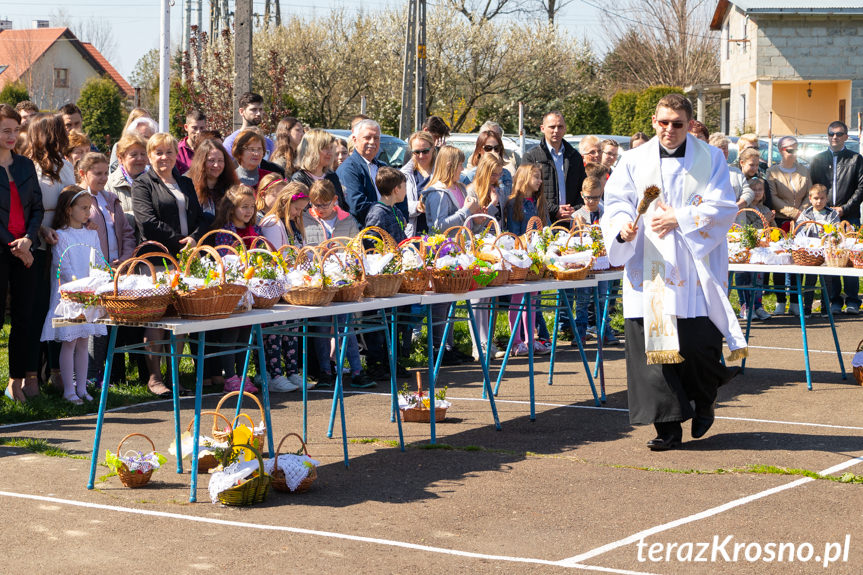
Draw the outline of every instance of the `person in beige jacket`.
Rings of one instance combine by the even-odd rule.
[[[779,140],[778,145],[782,160],[769,169],[766,178],[769,191],[767,204],[775,213],[776,225],[791,230],[800,214],[809,204],[808,196],[812,183],[808,168],[800,163],[797,159],[798,142],[793,136],[785,136]],[[786,292],[777,292],[776,314],[786,313]],[[773,281],[775,286],[785,285],[790,287],[791,276],[773,273]],[[797,304],[789,302],[788,312],[798,316],[799,312]]]

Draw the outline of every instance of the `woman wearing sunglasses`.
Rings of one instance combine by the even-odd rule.
[[[408,205],[409,220],[405,230],[406,237],[412,237],[426,231],[427,227],[426,217],[422,210],[421,197],[423,190],[427,187],[433,171],[437,152],[435,145],[435,138],[430,132],[420,131],[410,135],[408,142],[411,152],[411,159],[400,169],[406,177],[406,197]]]
[[[494,152],[502,158],[504,155],[504,148],[501,140],[494,131],[480,133],[476,143],[475,149],[468,161],[466,169],[462,172],[461,182],[466,186],[472,182],[476,174],[477,168],[482,157],[486,152]],[[512,176],[508,170],[504,170],[500,179],[500,187],[503,198],[508,198],[512,189]]]

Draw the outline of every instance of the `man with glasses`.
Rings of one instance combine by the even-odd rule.
[[[540,129],[544,137],[540,144],[526,153],[523,161],[527,163],[536,163],[540,165],[543,182],[543,191],[548,209],[549,222],[570,218],[576,209],[582,206],[580,195],[583,181],[586,177],[582,155],[571,145],[562,138],[566,132],[566,125],[562,112],[552,111],[544,115]]]
[[[635,425],[654,424],[657,436],[646,443],[651,450],[662,451],[678,447],[682,440],[682,422],[692,418],[691,437],[702,437],[713,424],[717,389],[740,370],[726,368],[721,361],[723,336],[731,352],[728,362],[747,356],[746,342],[727,296],[728,255],[726,234],[738,213],[725,159],[721,152],[687,133],[692,117],[692,104],[681,94],[668,94],[658,102],[652,121],[657,137],[624,155],[605,186],[605,213],[600,221],[611,266],[624,265],[623,304],[630,422]],[[655,188],[659,195],[651,203],[644,192]]]
[[[845,147],[848,136],[848,129],[845,123],[837,120],[828,125],[829,149],[816,155],[811,162],[810,169],[812,184],[823,184],[828,190],[828,205],[837,212],[841,220],[848,221],[856,226],[860,224],[860,205],[863,198],[863,157]],[[861,299],[859,295],[859,279],[855,277],[847,277],[843,278],[829,277],[827,281],[831,310],[834,314],[842,311],[843,304],[842,293],[844,280],[845,306],[845,313],[855,315],[860,311]]]

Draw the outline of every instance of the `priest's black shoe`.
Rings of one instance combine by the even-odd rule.
[[[700,438],[705,435],[712,425],[714,421],[714,404],[712,404],[706,408],[696,408],[696,415],[692,418],[691,431],[692,438]]]
[[[653,451],[666,451],[680,446],[682,438],[682,431],[680,422],[664,422],[654,424],[657,431],[657,437],[647,442],[648,447]]]

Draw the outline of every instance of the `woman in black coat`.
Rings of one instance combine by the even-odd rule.
[[[137,177],[132,187],[133,212],[142,241],[157,241],[166,246],[171,254],[177,254],[184,248],[193,248],[208,229],[192,181],[188,178],[177,174],[174,169],[178,152],[177,141],[168,133],[157,133],[148,140],[147,151],[151,169]],[[157,396],[166,397],[171,395],[171,390],[164,384],[161,373],[161,362],[158,356],[146,355],[149,372],[148,389]],[[145,332],[145,341],[165,339],[162,330],[148,328]],[[157,346],[150,346],[149,351],[158,352]]]
[[[25,381],[28,353],[28,331],[30,327],[35,283],[32,248],[43,218],[42,195],[33,161],[13,153],[20,126],[20,115],[9,105],[3,103],[0,107],[0,167],[0,226],[0,301],[5,306],[8,291],[11,296],[11,327],[8,346],[9,381],[5,393],[12,401],[25,402],[27,397],[38,395],[38,382],[34,381],[25,387]],[[1,328],[5,317],[4,313],[0,319]]]

